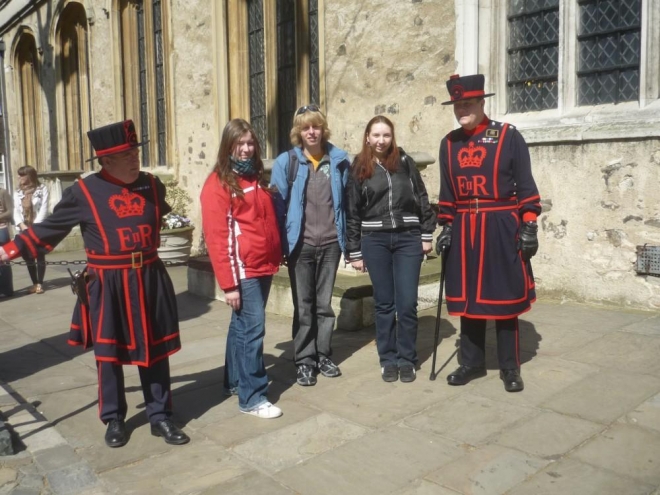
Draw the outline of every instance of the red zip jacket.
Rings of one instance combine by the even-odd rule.
[[[281,247],[277,216],[273,196],[257,184],[257,179],[238,177],[238,185],[243,188],[244,197],[238,197],[222,184],[214,171],[207,179],[201,193],[202,218],[204,237],[215,274],[221,289],[226,292],[238,288],[241,279],[273,275],[278,271],[281,258]]]

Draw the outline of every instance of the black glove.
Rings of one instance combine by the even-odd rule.
[[[435,250],[437,255],[440,256],[443,252],[448,251],[451,245],[452,231],[452,226],[449,224],[445,224],[441,232],[437,238]]]
[[[521,256],[524,261],[530,260],[536,253],[538,249],[538,240],[537,235],[538,227],[536,222],[529,221],[522,224],[520,228],[518,248],[521,252]]]

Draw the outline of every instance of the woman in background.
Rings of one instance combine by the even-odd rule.
[[[42,222],[48,215],[48,188],[39,182],[36,169],[28,165],[18,168],[18,187],[14,194],[14,223],[21,232],[34,224]],[[39,254],[34,258],[26,258],[28,270],[33,286],[28,289],[28,293],[44,294],[43,283],[46,267],[45,254]]]
[[[269,419],[281,416],[283,412],[267,400],[268,382],[263,356],[263,341],[265,333],[265,308],[274,274],[278,271],[281,258],[281,245],[279,231],[278,212],[283,215],[283,207],[274,203],[281,200],[281,195],[272,193],[263,179],[264,169],[260,154],[260,147],[253,128],[244,119],[233,119],[224,128],[215,168],[206,180],[201,195],[203,229],[208,251],[219,286],[224,291],[226,304],[233,309],[227,337],[224,383],[225,395],[238,395],[240,411],[260,418]]]
[[[353,161],[346,190],[347,201],[346,214],[348,256],[352,266],[358,271],[368,271],[371,279],[375,304],[376,338],[383,380],[390,383],[399,379],[403,382],[415,381],[417,363],[416,340],[418,323],[417,316],[417,294],[421,265],[424,255],[432,250],[432,236],[436,223],[435,216],[429,205],[426,189],[414,161],[396,146],[393,123],[385,116],[376,116],[368,122],[364,135],[362,149]]]

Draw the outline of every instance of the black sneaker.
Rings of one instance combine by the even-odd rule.
[[[318,368],[319,372],[324,376],[333,378],[342,375],[339,367],[330,359],[324,356],[319,363]]]
[[[302,364],[297,367],[297,383],[302,386],[312,386],[317,383],[317,379],[314,375],[312,366],[304,364]]]
[[[399,372],[397,365],[386,365],[381,368],[382,375],[382,379],[386,382],[394,382],[398,380]]]
[[[414,365],[410,364],[406,364],[399,367],[399,374],[401,382],[411,382],[415,381],[416,377],[416,371]]]

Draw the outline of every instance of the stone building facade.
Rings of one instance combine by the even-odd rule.
[[[535,174],[546,210],[540,218],[540,250],[534,265],[540,295],[650,309],[660,308],[660,278],[638,275],[635,270],[636,246],[660,244],[660,67],[660,3],[641,0],[363,0],[0,0],[0,36],[5,43],[3,81],[7,103],[3,114],[8,131],[9,173],[24,164],[34,164],[45,178],[59,178],[65,185],[94,166],[85,133],[89,128],[125,118],[134,118],[141,135],[150,140],[144,168],[177,179],[195,199],[215,161],[221,130],[230,117],[248,118],[258,131],[267,159],[286,149],[291,116],[301,104],[318,102],[328,115],[334,143],[354,153],[360,149],[365,123],[376,114],[387,114],[395,123],[398,143],[410,152],[425,152],[436,158],[441,137],[455,126],[451,107],[439,105],[447,99],[445,82],[451,74],[485,73],[488,89],[498,94],[486,101],[488,116],[517,125],[530,145]],[[422,172],[431,196],[438,197],[439,177],[437,162]],[[199,202],[193,201],[189,211],[197,226],[200,222]]]

